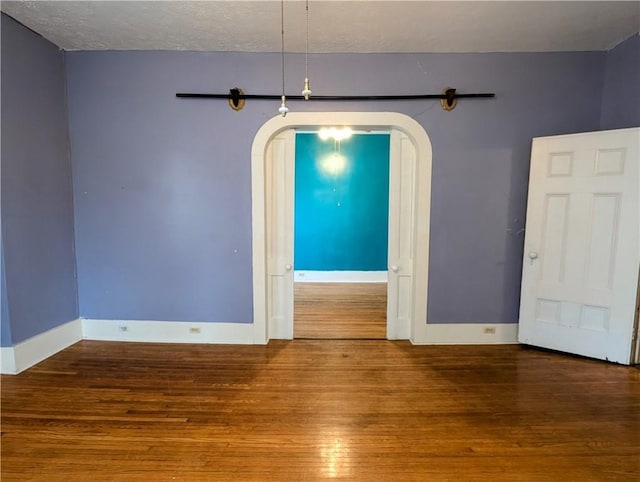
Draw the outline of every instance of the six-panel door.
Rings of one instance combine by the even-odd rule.
[[[521,297],[519,342],[626,364],[630,362],[640,258],[639,225],[639,190],[638,150],[640,143],[640,128],[533,139]]]

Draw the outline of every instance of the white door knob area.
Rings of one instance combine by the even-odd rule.
[[[391,269],[393,272],[397,272],[399,271],[399,267],[397,265],[393,265],[392,267],[391,265]]]
[[[534,260],[538,258],[538,253],[536,252],[530,252],[528,255],[531,260]]]
[[[285,270],[287,271],[291,271],[292,267],[292,265],[290,264],[286,264],[285,266]]]

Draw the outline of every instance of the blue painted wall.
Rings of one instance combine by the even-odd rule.
[[[1,82],[2,160],[1,193],[2,237],[9,327],[3,323],[3,346],[14,344],[78,317],[75,271],[71,167],[68,145],[68,125],[66,111],[64,54],[55,46],[3,14],[1,20]],[[4,340],[10,330],[11,341]]]
[[[250,150],[255,132],[278,111],[279,102],[249,101],[241,112],[232,112],[224,101],[175,99],[176,91],[223,92],[237,85],[249,93],[280,91],[280,59],[278,54],[167,52],[69,52],[67,65],[72,151],[80,313],[88,318],[182,320],[251,322],[252,312]],[[341,54],[311,55],[309,69],[315,94],[403,94],[439,92],[446,86],[454,86],[461,92],[496,92],[496,99],[461,101],[453,112],[444,112],[437,102],[288,102],[291,111],[397,111],[413,117],[427,130],[433,145],[433,176],[428,317],[434,323],[483,322],[512,322],[517,321],[531,137],[595,130],[599,129],[606,52],[577,52],[573,53],[477,54]],[[287,54],[286,77],[293,93],[304,69],[304,55]]]
[[[316,133],[297,133],[296,138],[295,169],[295,210],[294,263],[296,270],[337,271],[387,271],[389,167],[389,134],[355,134],[350,138],[340,142],[338,154],[333,140],[321,140]]]
[[[606,53],[606,65],[602,106],[601,129],[614,129],[640,126],[640,35],[636,34]]]

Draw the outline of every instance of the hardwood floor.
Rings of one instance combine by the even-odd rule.
[[[294,292],[294,338],[325,339],[386,339],[387,283],[308,283],[295,283]]]
[[[368,481],[636,481],[640,479],[640,370],[515,346],[412,346],[407,342],[375,341],[273,341],[268,346],[179,345],[82,341],[18,376],[2,376],[2,480],[83,481],[110,480],[135,481],[306,481],[333,478]]]

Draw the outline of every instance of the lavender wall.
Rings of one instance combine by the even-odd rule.
[[[640,35],[636,34],[606,53],[606,65],[604,87],[602,99],[601,129],[614,129],[640,126]]]
[[[68,148],[68,127],[66,111],[64,54],[55,46],[3,14],[1,28],[2,161],[1,196],[2,236],[6,277],[6,290],[11,339],[14,344],[78,317],[75,272],[71,170]],[[8,343],[4,340],[5,327],[3,323],[3,346]]]
[[[4,264],[4,250],[2,247],[2,242],[0,238],[0,267],[1,277],[0,281],[1,287],[0,312],[0,346],[6,347],[12,346],[12,342],[10,322],[8,310],[8,304],[6,286],[6,280]]]
[[[224,101],[176,99],[175,92],[224,92],[237,85],[249,93],[278,93],[280,55],[177,52],[70,52],[68,58],[69,105],[72,148],[80,314],[89,318],[251,322],[252,318],[250,150],[254,134],[277,110],[279,102],[249,101],[243,112],[232,112]],[[605,52],[523,54],[342,54],[310,56],[310,74],[314,94],[404,94],[439,92],[447,85],[465,92],[496,92],[495,100],[462,101],[453,112],[444,112],[437,102],[310,103],[290,102],[291,111],[398,111],[417,119],[428,133],[434,146],[429,309],[430,323],[515,322],[517,318],[531,137],[599,129]],[[287,55],[287,92],[298,93],[305,68],[301,55]]]

